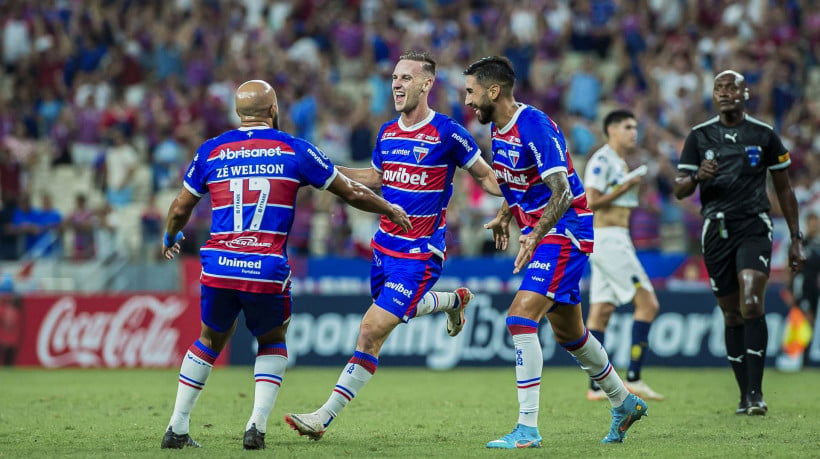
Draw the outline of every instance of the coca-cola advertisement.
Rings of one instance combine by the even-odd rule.
[[[200,331],[199,306],[193,302],[197,297],[175,294],[158,294],[80,295],[69,294],[65,295],[32,296],[25,298],[23,338],[15,364],[25,366],[60,367],[178,367],[186,350],[198,338]],[[221,357],[216,363],[224,363],[226,357]],[[228,355],[227,348],[223,355]]]

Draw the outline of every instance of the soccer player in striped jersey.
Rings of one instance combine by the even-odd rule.
[[[401,56],[392,74],[394,106],[401,116],[381,126],[372,155],[372,167],[363,169],[339,168],[343,173],[372,188],[381,188],[383,195],[389,202],[400,204],[409,214],[414,230],[405,234],[394,224],[383,217],[372,241],[373,255],[371,273],[371,290],[374,301],[363,317],[354,354],[342,372],[327,401],[317,410],[311,413],[286,415],[286,421],[298,432],[315,440],[321,438],[330,424],[372,377],[377,368],[379,351],[389,335],[396,326],[413,318],[437,312],[447,313],[447,333],[455,337],[465,324],[464,308],[473,296],[467,288],[460,288],[453,292],[434,292],[430,290],[440,275],[445,255],[446,208],[453,191],[453,176],[457,167],[466,169],[486,192],[501,196],[495,177],[472,136],[454,120],[430,109],[427,98],[435,79],[436,63],[427,52],[410,52]]]
[[[484,226],[493,231],[497,248],[506,249],[509,238],[509,221],[514,218],[521,229],[520,248],[514,263],[514,273],[523,272],[523,280],[508,312],[506,323],[514,344],[519,406],[518,422],[512,432],[488,443],[486,447],[507,449],[541,447],[542,439],[537,426],[543,358],[538,332],[539,321],[547,316],[555,338],[606,393],[612,406],[612,424],[603,443],[621,443],[630,425],[646,414],[647,403],[628,391],[613,368],[603,347],[584,326],[581,313],[579,282],[593,247],[592,212],[588,209],[583,185],[574,168],[561,129],[546,114],[530,106],[516,102],[513,93],[515,76],[511,63],[504,57],[492,56],[476,61],[466,69],[466,104],[474,110],[479,121],[492,124],[493,167],[506,201],[496,218]]]
[[[162,251],[163,258],[172,259],[179,251],[182,231],[200,197],[210,192],[212,211],[211,237],[201,249],[201,333],[182,361],[174,410],[161,444],[162,448],[200,447],[189,435],[190,415],[220,353],[235,330],[238,313],[244,312],[247,326],[258,342],[258,351],[254,365],[255,393],[253,410],[245,428],[243,443],[244,449],[263,449],[268,417],[276,399],[287,364],[286,332],[291,314],[290,275],[286,246],[294,214],[294,204],[298,188],[309,185],[332,192],[359,209],[384,215],[400,234],[413,230],[406,212],[398,205],[389,203],[368,188],[344,176],[318,148],[305,141],[278,130],[278,106],[274,89],[264,81],[252,80],[241,84],[236,93],[236,112],[240,119],[240,127],[204,142],[199,148],[184,178],[183,187],[170,207]]]

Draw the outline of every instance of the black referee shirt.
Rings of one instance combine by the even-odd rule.
[[[744,115],[744,119],[738,126],[728,127],[720,122],[719,117],[715,117],[706,122],[692,128],[685,142],[678,166],[679,170],[686,173],[696,172],[703,159],[715,159],[718,163],[718,169],[715,178],[700,182],[701,214],[706,218],[714,218],[718,212],[723,212],[726,219],[737,220],[757,215],[770,209],[770,204],[766,190],[766,175],[767,169],[777,170],[787,168],[790,164],[789,153],[772,127],[748,115]]]

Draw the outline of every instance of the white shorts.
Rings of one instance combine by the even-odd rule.
[[[627,228],[617,227],[606,227],[604,228],[595,228],[594,251],[590,256],[591,268],[590,291],[590,303],[609,303],[618,306],[632,302],[639,286],[653,293],[653,287],[644,269],[640,263]]]

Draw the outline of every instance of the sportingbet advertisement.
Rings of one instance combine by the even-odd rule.
[[[20,310],[11,315],[20,333],[8,334],[16,343],[15,365],[50,367],[178,367],[186,350],[199,335],[199,264],[197,259],[185,259],[181,264],[182,279],[180,291],[166,293],[70,294],[29,295],[18,299]],[[423,366],[435,369],[447,369],[459,366],[510,366],[514,355],[510,336],[505,327],[506,312],[513,298],[517,281],[509,276],[478,277],[488,272],[506,272],[484,263],[464,266],[449,266],[435,289],[445,291],[465,284],[478,293],[466,310],[467,322],[461,334],[454,338],[447,336],[444,313],[421,317],[398,326],[388,339],[380,355],[380,364],[395,366]],[[349,359],[354,349],[361,317],[371,303],[365,269],[351,269],[348,262],[348,272],[356,276],[340,276],[334,272],[294,281],[293,314],[288,335],[289,363],[301,366],[340,366]],[[723,333],[723,318],[709,291],[681,292],[662,290],[658,292],[661,310],[652,327],[646,364],[662,366],[727,366]],[[631,341],[632,307],[626,306],[615,311],[604,342],[615,366],[622,368],[628,365]],[[771,367],[781,357],[786,308],[772,285],[766,297],[767,320],[769,332],[768,362]],[[216,363],[221,364],[252,365],[255,355],[255,340],[245,328],[241,316],[235,337]],[[571,366],[576,364],[554,340],[546,319],[539,327],[545,365]],[[814,340],[806,351],[805,365],[820,366],[820,340]],[[508,260],[496,262],[507,268]]]
[[[511,365],[514,355],[511,339],[505,324],[506,312],[513,298],[511,294],[477,294],[466,310],[467,323],[461,334],[454,338],[447,336],[444,313],[421,317],[396,327],[380,353],[380,365],[424,366],[435,369],[447,369],[459,366],[482,366]],[[710,293],[658,292],[661,310],[650,332],[650,349],[645,361],[647,365],[670,366],[727,366],[722,315]],[[316,366],[340,366],[350,358],[354,349],[360,320],[371,300],[365,295],[329,296],[304,295],[294,300],[294,312],[288,334],[289,363],[293,365]],[[627,367],[629,360],[631,341],[632,307],[627,306],[615,311],[607,331],[605,345],[616,367]],[[768,362],[772,366],[781,352],[785,312],[777,293],[768,293],[766,301],[772,311],[766,315],[769,331]],[[576,365],[570,355],[554,341],[549,324],[544,319],[539,328],[545,364],[553,366]],[[253,364],[255,344],[249,333],[240,326],[233,341],[230,362],[234,364]],[[807,351],[807,364],[820,365],[820,344],[815,340]]]

